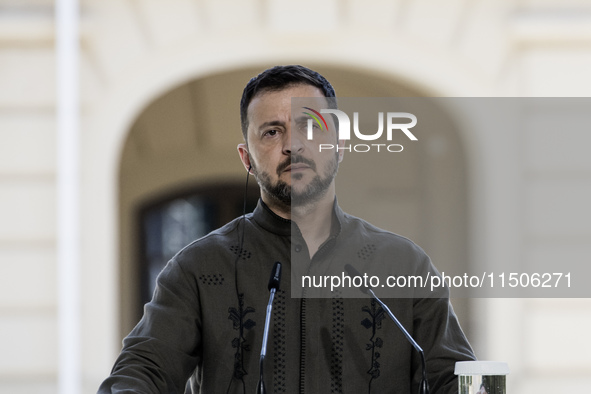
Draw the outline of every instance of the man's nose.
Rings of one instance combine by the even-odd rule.
[[[285,141],[284,139],[284,150],[283,148],[285,154],[300,153],[304,148],[304,142],[302,139],[301,133],[292,133],[291,128],[287,130]]]

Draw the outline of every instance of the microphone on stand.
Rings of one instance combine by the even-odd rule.
[[[385,303],[378,298],[370,287],[362,286],[359,288],[364,294],[369,294],[377,301],[403,333],[407,339],[420,355],[422,364],[422,379],[419,388],[419,394],[429,394],[429,388],[427,379],[426,364],[424,353],[423,349],[422,349],[386,305]],[[345,264],[345,269],[351,277],[357,277],[363,277],[354,267],[349,264]]]
[[[269,332],[269,327],[271,318],[272,306],[275,294],[279,288],[281,276],[281,262],[275,262],[271,274],[268,285],[268,288],[270,292],[269,302],[267,306],[266,315],[263,338],[261,351],[259,368],[260,372],[259,381],[257,385],[257,394],[265,394],[266,390],[264,384],[264,380],[263,365],[266,354],[268,336]]]

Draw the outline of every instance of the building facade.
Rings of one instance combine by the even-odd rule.
[[[137,318],[138,209],[150,201],[184,188],[243,182],[244,172],[234,150],[240,139],[238,112],[239,95],[248,78],[270,65],[300,63],[325,73],[342,96],[513,97],[586,97],[591,91],[591,7],[583,0],[447,0],[305,1],[203,0],[85,0],[80,2],[80,74],[79,185],[77,191],[80,309],[76,343],[83,393],[93,393],[109,371],[119,351],[121,339]],[[458,261],[467,266],[481,262],[503,268],[550,265],[562,259],[586,261],[591,253],[591,209],[591,161],[585,151],[591,140],[589,133],[567,132],[564,139],[538,134],[534,128],[525,128],[519,136],[479,132],[460,127],[417,157],[416,174],[396,173],[399,187],[386,191],[400,198],[389,216],[374,216],[368,208],[348,196],[339,201],[357,215],[413,238],[445,266]],[[58,188],[57,62],[54,1],[44,0],[1,0],[0,5],[0,264],[3,274],[0,279],[0,393],[58,393],[58,378],[66,374],[59,362],[63,349],[60,297],[59,224],[66,219],[56,208],[61,197]],[[591,384],[590,341],[585,337],[591,326],[591,302],[587,299],[459,299],[461,317],[479,358],[507,361],[511,369],[509,392],[544,393],[584,391]],[[449,179],[449,171],[462,176],[457,185],[437,184],[437,179]],[[425,211],[431,212],[441,227],[425,225]],[[371,205],[387,204],[375,194]],[[350,196],[346,184],[338,195]],[[458,245],[451,251],[440,243]]]

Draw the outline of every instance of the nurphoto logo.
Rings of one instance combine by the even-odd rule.
[[[392,141],[395,132],[401,132],[412,141],[418,141],[417,137],[409,130],[417,124],[417,118],[414,114],[405,112],[387,112],[384,117],[384,112],[378,112],[378,131],[368,134],[361,132],[359,125],[359,112],[353,112],[353,132],[356,138],[363,141],[378,141],[384,135],[384,123],[386,123],[386,141]],[[323,131],[328,129],[327,123],[322,114],[331,114],[335,116],[338,123],[337,127],[339,140],[351,141],[351,122],[349,117],[345,112],[335,109],[320,109],[320,112],[308,107],[303,107],[311,112],[303,112],[310,117],[307,122],[307,139],[312,141],[315,124]],[[350,152],[368,152],[374,150],[378,152],[383,149],[389,152],[402,152],[404,147],[400,144],[373,143],[371,144],[351,144],[347,146],[340,146],[333,144],[319,144],[319,151],[328,150],[346,150]],[[383,121],[385,116],[386,122]]]

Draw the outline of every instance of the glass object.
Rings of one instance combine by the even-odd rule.
[[[509,368],[506,362],[486,361],[468,361],[464,362],[457,362],[455,366],[455,374],[458,375],[459,394],[506,394],[506,375],[509,374]]]

